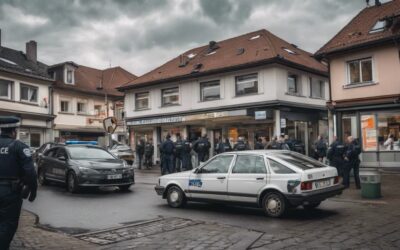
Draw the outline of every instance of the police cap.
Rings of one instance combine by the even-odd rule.
[[[0,116],[0,128],[15,128],[20,126],[20,118],[19,118],[15,116]]]

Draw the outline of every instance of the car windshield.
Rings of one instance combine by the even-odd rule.
[[[68,149],[72,159],[115,159],[115,157],[111,154],[103,149],[91,147],[69,147]]]
[[[289,163],[303,170],[307,170],[317,168],[327,167],[326,166],[318,161],[303,155],[291,152],[289,153],[277,153],[273,154],[273,156],[284,161]]]

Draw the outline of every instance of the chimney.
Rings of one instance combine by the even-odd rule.
[[[30,40],[32,41],[27,42],[26,45],[26,55],[27,59],[35,63],[37,62],[37,45],[36,41]]]

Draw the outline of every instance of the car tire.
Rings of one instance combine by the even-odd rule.
[[[130,189],[131,185],[122,185],[118,186],[120,191],[128,191]]]
[[[312,203],[305,205],[303,205],[303,207],[304,209],[311,210],[316,208],[322,203],[320,202],[315,202],[317,203]]]
[[[77,193],[79,190],[78,181],[76,175],[73,171],[69,171],[67,177],[67,184],[66,182],[67,191],[71,193]]]
[[[262,202],[264,211],[269,217],[277,218],[281,217],[285,214],[287,206],[287,204],[286,200],[283,195],[277,192],[268,192],[264,197]]]
[[[186,203],[186,197],[184,193],[179,187],[175,186],[171,186],[167,191],[167,201],[169,206],[173,208],[178,208],[183,207]]]
[[[48,181],[45,176],[45,170],[41,169],[39,169],[38,172],[38,181],[41,186],[43,186],[48,185]]]

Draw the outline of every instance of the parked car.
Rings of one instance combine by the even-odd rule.
[[[223,153],[212,158],[194,170],[161,176],[155,188],[157,194],[166,199],[169,205],[174,208],[184,206],[187,201],[216,201],[226,203],[242,204],[260,207],[271,217],[280,217],[291,207],[302,206],[307,209],[317,208],[323,200],[342,193],[344,186],[340,184],[336,168],[325,165],[311,158],[292,151],[271,150],[246,151]]]
[[[78,192],[80,188],[85,187],[117,186],[122,190],[128,190],[134,183],[134,169],[123,160],[119,159],[106,150],[95,145],[80,143],[72,143],[66,142],[66,145],[57,145],[47,151],[39,158],[38,165],[38,180],[41,185],[45,185],[52,181],[66,184],[67,190],[72,193]]]
[[[116,144],[112,146],[109,151],[115,155],[119,158],[124,160],[130,165],[132,165],[134,161],[134,153],[132,149],[127,145],[121,144]]]

